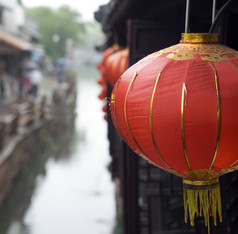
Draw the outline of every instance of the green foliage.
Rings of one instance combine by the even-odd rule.
[[[102,44],[103,34],[101,29],[101,25],[98,22],[94,21],[90,22],[89,21],[85,27],[86,33],[83,34],[82,37],[85,42],[82,46],[82,48],[93,48],[95,45],[96,44],[101,42]]]
[[[66,41],[69,40],[73,41],[74,45],[82,42],[83,35],[85,32],[85,24],[80,21],[81,15],[77,11],[72,9],[67,6],[63,6],[55,10],[47,7],[43,7],[27,8],[26,11],[26,15],[36,21],[38,25],[38,30],[42,36],[41,43],[44,47],[47,55],[55,59],[62,57],[65,57],[66,53]]]

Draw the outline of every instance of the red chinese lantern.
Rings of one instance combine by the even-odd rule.
[[[107,113],[107,104],[104,104],[102,108],[102,111],[105,113]]]
[[[103,54],[102,61],[96,65],[98,69],[102,74],[105,69],[107,59],[114,53],[122,49],[119,45],[115,44],[111,47],[110,47],[103,52]],[[99,79],[98,77],[97,83],[102,86],[102,90],[100,94],[99,93],[98,98],[102,100],[106,98],[107,94],[107,86],[106,81],[102,75]]]
[[[105,99],[107,96],[107,87],[105,79],[103,77],[99,77],[97,81],[100,86],[101,84],[101,89],[102,87],[100,94],[99,93],[98,97],[100,100],[105,100]]]
[[[216,225],[217,212],[221,222],[221,203],[219,183],[218,177],[238,169],[238,123],[237,119],[238,113],[238,52],[226,46],[217,44],[218,36],[214,34],[182,34],[182,39],[180,43],[149,55],[131,67],[123,74],[114,87],[111,97],[110,107],[113,123],[121,136],[136,153],[160,168],[183,178],[184,194],[185,222],[190,216],[190,224],[194,226],[194,216],[203,215],[205,219],[205,225],[209,226],[209,215],[213,216]]]
[[[107,96],[107,91],[106,87],[102,86],[102,89],[99,95],[98,94],[98,98],[101,100],[104,100]]]
[[[102,71],[104,68],[106,62],[109,56],[116,52],[117,51],[121,50],[122,49],[119,45],[115,44],[113,46],[108,48],[103,52],[102,61],[99,63],[97,65],[98,70],[102,72]]]
[[[100,94],[98,96],[99,99],[104,100],[106,103],[105,99],[107,96],[107,88],[105,79],[102,77],[101,77],[97,79],[97,82],[100,86],[101,84],[102,89]],[[103,119],[104,118],[107,122],[108,118],[107,113],[108,107],[107,109],[107,104],[105,103],[104,104],[102,108],[102,110],[104,113]]]
[[[104,104],[102,108],[103,113],[104,111],[104,117],[103,115],[104,119],[104,120],[108,121],[108,118],[107,113],[108,109],[107,104]]]
[[[97,80],[97,83],[102,86],[105,84],[105,79],[103,77],[99,77]]]
[[[106,112],[104,115],[105,116],[103,116],[105,121],[108,121],[108,116]]]
[[[129,50],[127,49],[122,49],[124,50],[120,50],[110,55],[106,61],[104,68],[102,71],[103,76],[108,82],[111,86],[114,86],[119,77],[128,69],[128,58]]]

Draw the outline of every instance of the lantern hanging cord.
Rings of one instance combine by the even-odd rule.
[[[211,27],[210,28],[209,33],[213,33],[214,30],[220,17],[224,11],[228,8],[233,1],[234,0],[228,0],[219,11],[216,16],[213,22],[212,23]]]
[[[185,23],[185,33],[188,33],[189,25],[189,20],[190,6],[190,0],[187,0],[186,3],[186,8]]]
[[[212,23],[213,23],[215,19],[216,7],[216,1],[218,0],[213,0],[212,14]]]

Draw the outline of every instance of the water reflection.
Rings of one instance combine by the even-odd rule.
[[[3,204],[0,210],[0,234],[59,234],[111,234],[113,229],[115,213],[114,188],[108,172],[106,168],[110,160],[106,138],[106,125],[101,112],[101,104],[97,97],[99,90],[94,80],[88,80],[82,79],[78,85],[78,95],[76,109],[76,119],[69,113],[60,119],[51,123],[39,132],[37,137],[44,139],[44,144],[38,145],[40,153],[35,155],[23,172],[17,179],[14,188],[6,202]]]
[[[71,121],[65,121],[66,116],[68,118],[70,117],[65,113],[67,115],[63,115],[55,121],[50,122],[46,127],[41,129],[37,134],[30,136],[40,143],[33,146],[38,148],[33,151],[36,152],[40,152],[32,156],[32,158],[26,166],[20,175],[16,180],[7,200],[3,203],[0,209],[0,233],[14,234],[23,233],[30,233],[28,228],[24,222],[24,216],[26,212],[31,204],[32,195],[36,193],[41,180],[44,180],[47,170],[45,166],[46,162],[51,158],[55,161],[66,158],[70,155],[71,147],[70,147],[74,134],[74,122],[73,115],[71,115]],[[59,130],[59,126],[64,132],[64,134],[58,134]],[[31,146],[31,142],[21,147]],[[65,147],[57,147],[58,145],[63,146]]]

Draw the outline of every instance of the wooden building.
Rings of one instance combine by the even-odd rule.
[[[22,86],[22,68],[25,61],[30,59],[31,54],[35,51],[39,50],[38,42],[40,38],[39,34],[35,28],[28,24],[25,18],[24,8],[21,0],[0,0],[0,88],[0,100],[6,93],[8,89],[9,93],[9,96],[19,94],[18,91],[21,92]]]
[[[155,167],[150,165],[139,157],[133,152],[129,148],[118,135],[108,115],[108,135],[110,143],[110,151],[112,158],[112,174],[115,181],[120,181],[120,197],[122,201],[121,209],[123,220],[123,234],[166,234],[207,233],[203,220],[197,219],[194,229],[184,223],[182,189],[182,180]],[[106,5],[100,6],[95,13],[95,19],[100,22],[107,39],[103,45],[97,47],[98,50],[103,50],[115,44],[129,47],[129,63],[131,65],[150,53],[180,42],[181,35],[184,31],[185,19],[186,0],[170,0],[166,1],[158,0],[112,0]],[[222,234],[238,234],[238,173],[232,173],[220,178],[222,192],[223,214],[223,222],[215,227],[211,227],[211,233]],[[219,42],[232,48],[238,50],[238,32],[237,28],[238,18],[238,1],[229,1],[231,3],[221,12],[213,32],[219,33]],[[213,0],[192,0],[190,6],[189,32],[194,33],[208,33],[212,23],[212,14]],[[215,8],[217,14],[228,1],[226,0],[217,0]],[[108,84],[108,97],[112,89]]]

